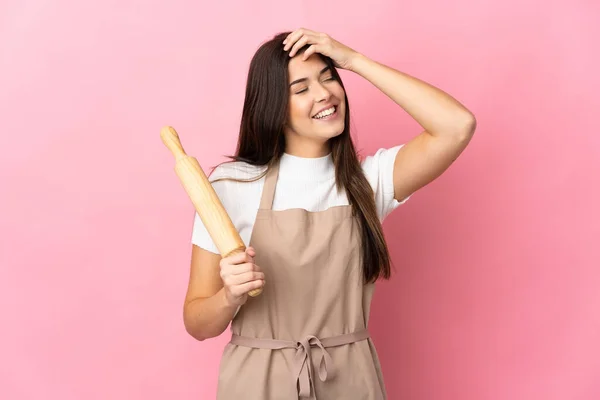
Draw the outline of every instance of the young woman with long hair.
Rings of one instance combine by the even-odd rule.
[[[248,248],[245,253],[222,259],[197,214],[194,220],[190,278],[184,306],[184,325],[191,336],[202,341],[222,334],[231,322],[232,338],[224,350],[219,369],[218,400],[333,399],[386,399],[386,393],[377,353],[368,332],[369,310],[376,280],[390,278],[390,258],[381,225],[385,218],[416,191],[440,176],[466,148],[476,128],[474,115],[448,94],[420,80],[379,63],[324,34],[304,29],[279,34],[259,47],[250,64],[236,153],[231,161],[220,164],[211,174],[209,179]],[[372,83],[418,122],[425,129],[406,144],[380,150],[361,160],[350,136],[350,108],[338,68],[354,72]],[[249,298],[249,292],[260,287],[263,293]]]

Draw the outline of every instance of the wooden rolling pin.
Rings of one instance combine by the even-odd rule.
[[[203,170],[196,159],[186,154],[175,129],[169,126],[161,128],[161,138],[163,142],[175,157],[175,171],[214,243],[223,258],[227,257],[236,253],[245,252],[246,247]],[[259,288],[248,292],[250,296],[255,297],[261,293],[263,289]]]

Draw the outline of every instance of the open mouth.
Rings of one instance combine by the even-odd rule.
[[[334,119],[338,116],[338,106],[334,106],[329,109],[323,111],[313,117],[312,118],[319,121],[326,121]]]

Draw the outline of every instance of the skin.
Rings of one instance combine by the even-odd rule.
[[[325,34],[302,28],[291,33],[282,44],[291,58],[288,71],[290,83],[302,78],[307,78],[302,83],[294,84],[290,93],[289,118],[285,129],[287,153],[303,157],[321,157],[329,153],[328,139],[340,134],[343,129],[344,93],[340,85],[327,79],[330,74],[319,74],[325,64],[312,54],[319,53],[332,59],[336,68],[352,71],[365,79],[379,89],[425,129],[409,141],[398,151],[394,165],[393,177],[395,198],[400,201],[437,178],[454,162],[467,146],[475,132],[476,120],[472,113],[447,93],[421,80],[372,60],[360,53]],[[193,245],[189,283],[184,306],[184,321],[187,331],[196,339],[201,340],[220,335],[228,326],[238,308],[246,302],[248,292],[265,284],[265,276],[253,262],[255,250],[249,247],[244,254],[223,259],[219,256]],[[339,121],[321,122],[313,120],[312,116],[323,107],[331,104],[338,104]],[[309,48],[303,53],[297,55],[298,50],[308,44]]]
[[[288,71],[290,89],[288,122],[285,129],[286,145],[286,153],[301,157],[319,157],[327,155],[329,151],[328,140],[342,133],[344,129],[345,103],[345,92],[341,85],[333,77],[332,72],[328,69],[323,71],[327,66],[318,56],[312,55],[306,61],[299,57],[295,57],[289,62]],[[333,105],[337,107],[335,119],[327,121],[314,119],[315,115],[324,108],[328,108]]]

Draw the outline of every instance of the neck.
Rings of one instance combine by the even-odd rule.
[[[286,142],[285,153],[293,156],[305,158],[315,158],[324,157],[331,153],[331,147],[328,140],[324,141],[300,137],[296,135],[286,135]]]

